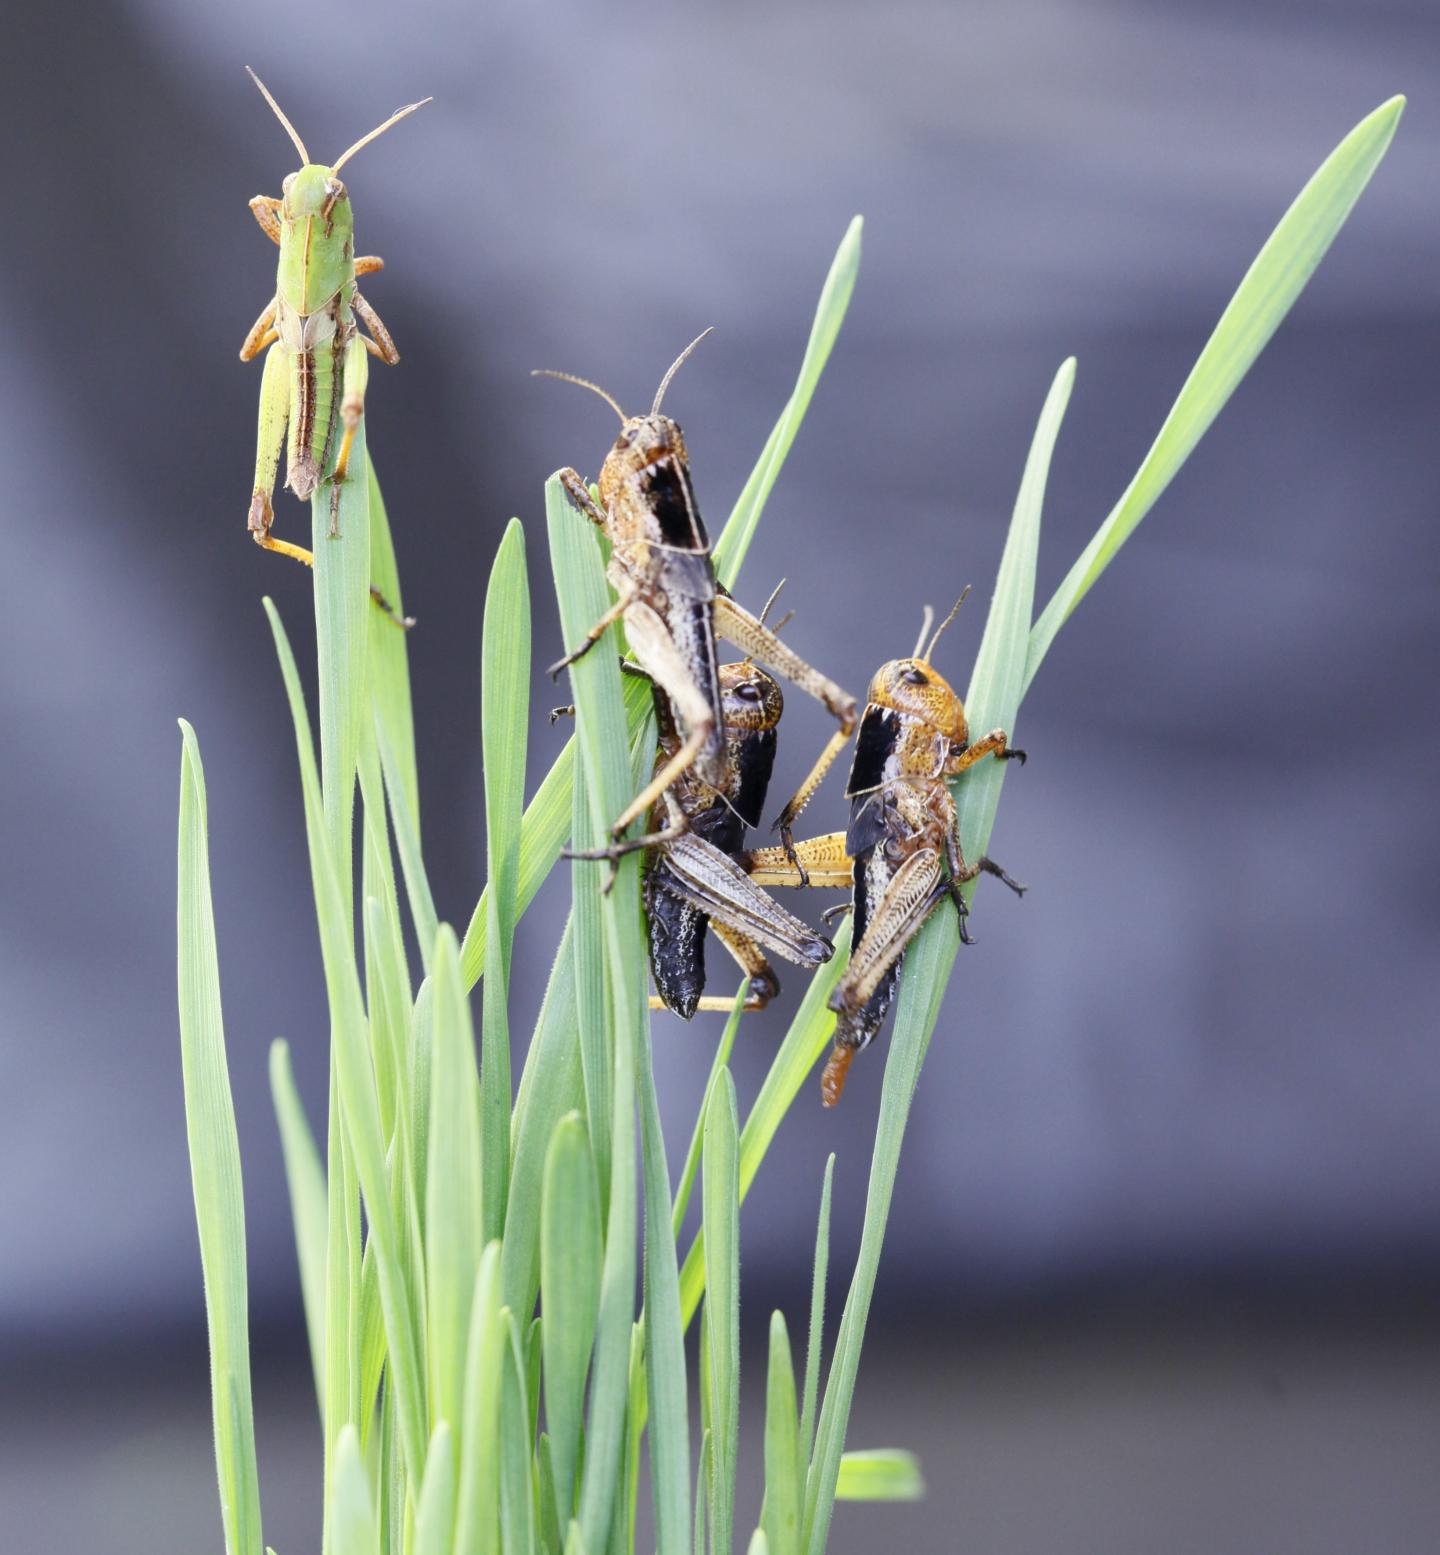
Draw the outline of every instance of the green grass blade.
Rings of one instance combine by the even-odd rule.
[[[431,1107],[426,1178],[427,1328],[431,1419],[460,1422],[465,1359],[470,1333],[470,1307],[482,1248],[482,1168],[480,1142],[480,1095],[469,1003],[460,986],[456,940],[449,927],[441,927],[434,956]]]
[[[407,634],[377,608],[368,610],[369,634],[369,692],[375,721],[383,729],[392,754],[397,803],[403,803],[414,837],[420,837],[420,819]],[[370,528],[371,581],[398,615],[404,616],[402,592],[390,527],[372,460],[367,460]]]
[[[456,1457],[451,1424],[442,1420],[435,1426],[427,1455],[425,1475],[419,1496],[412,1555],[450,1555],[453,1549],[456,1487]]]
[[[719,1074],[728,1064],[743,1014],[743,1007],[750,985],[747,977],[742,981],[715,1053],[694,1127],[672,1209],[672,1237],[678,1244],[700,1162],[704,1122]]]
[[[808,1463],[813,1441],[813,1431],[822,1358],[825,1303],[829,1255],[830,1216],[835,1156],[832,1151],[826,1162],[817,1228],[812,1280],[812,1290],[800,1429],[800,1449],[804,1460]]]
[[[638,1065],[645,1202],[644,1334],[651,1449],[651,1470],[657,1545],[660,1555],[683,1555],[691,1521],[689,1474],[689,1427],[684,1329],[681,1319],[676,1244],[663,1208],[670,1205],[670,1180],[654,1077],[648,1019],[639,1026],[640,1060]]]
[[[862,217],[856,216],[848,226],[824,283],[796,385],[715,546],[716,573],[727,588],[734,585],[764,507],[798,431],[845,316],[855,285],[861,257]]]
[[[702,1167],[702,1196],[705,1238],[706,1305],[713,1463],[710,1515],[712,1552],[729,1555],[733,1541],[734,1490],[738,1443],[739,1351],[739,1149],[737,1109],[733,1081],[727,1068],[722,1073],[706,1111]]]
[[[627,1390],[626,1436],[624,1458],[623,1498],[612,1529],[611,1555],[634,1555],[637,1506],[642,1442],[648,1411],[648,1383],[644,1358],[645,1344],[645,1324],[638,1321],[632,1328]]]
[[[575,988],[580,1057],[585,1095],[585,1113],[600,1182],[608,1185],[614,1056],[610,1038],[611,1024],[607,1017],[610,997],[600,895],[594,888],[594,865],[575,859],[569,866],[572,886]],[[574,773],[572,828],[573,847],[586,850],[601,844],[605,836],[593,823],[583,768]]]
[[[370,621],[370,516],[364,419],[356,428],[351,457],[351,477],[340,488],[337,537],[330,537],[332,486],[323,483],[311,500],[322,792],[327,825],[343,903],[349,915],[352,889],[351,858],[355,779],[363,722],[369,716],[367,674]]]
[[[323,1416],[325,1352],[325,1268],[328,1219],[325,1174],[294,1080],[287,1042],[277,1038],[271,1045],[269,1069],[273,1103],[279,1127],[295,1235],[304,1312],[318,1404]]]
[[[829,1046],[835,1019],[827,1007],[828,999],[845,966],[849,945],[849,923],[847,918],[834,937],[835,957],[813,975],[801,1004],[763,1082],[740,1136],[739,1163],[739,1190],[742,1203],[784,1117],[806,1079]],[[688,1249],[680,1274],[681,1319],[688,1328],[705,1290],[704,1232],[703,1226]]]
[[[954,913],[936,912],[908,950],[884,1077],[861,1241],[820,1414],[807,1486],[804,1546],[809,1555],[821,1555],[826,1544],[860,1354],[911,1100],[959,943]],[[1066,361],[1059,370],[1047,396],[1028,455],[971,688],[976,730],[997,724],[1013,729],[1033,601],[1034,571],[1046,477],[1073,379],[1074,361]],[[975,858],[985,851],[995,801],[983,794],[992,783],[997,796],[1002,763],[987,761],[960,778],[955,793],[966,857]],[[978,782],[982,791],[980,799],[970,793]]]
[[[793,1364],[784,1316],[778,1309],[771,1316],[764,1447],[765,1469],[765,1529],[774,1555],[799,1555],[805,1483],[805,1461],[798,1417]]]
[[[494,1555],[499,1546],[500,1453],[499,1432],[501,1386],[508,1345],[508,1321],[500,1302],[500,1244],[491,1242],[484,1250],[474,1282],[469,1343],[465,1369],[464,1420],[461,1436],[460,1473],[457,1497],[456,1550],[469,1555]]]
[[[338,1057],[332,1041],[327,1112],[327,1227],[325,1309],[326,1371],[322,1422],[325,1433],[324,1515],[328,1516],[339,1431],[348,1423],[359,1426],[362,1317],[362,1269],[360,1192],[341,1116]]]
[[[510,1175],[510,1204],[502,1255],[503,1301],[514,1312],[529,1315],[533,1311],[540,1278],[540,1233],[544,1167],[551,1137],[560,1117],[582,1105],[579,1047],[575,1039],[576,1005],[572,930],[568,923],[550,978],[520,1080],[512,1128],[513,1152]]]
[[[1279,325],[1320,262],[1388,148],[1406,102],[1399,95],[1378,107],[1344,138],[1302,190],[1259,253],[1226,308],[1129,486],[1052,597],[1031,632],[1024,684],[1031,682],[1059,629],[1181,467]]]
[[[510,1149],[511,1063],[507,1005],[510,960],[515,927],[529,704],[530,650],[530,608],[523,529],[518,519],[512,519],[500,544],[487,588],[482,649],[482,741],[487,833],[488,919],[483,1017],[481,1100],[485,1239],[500,1238],[505,1225]]]
[[[764,1530],[758,1527],[753,1533],[747,1549],[747,1555],[769,1555],[771,1547]]]
[[[702,1423],[702,1438],[697,1468],[694,1513],[693,1544],[694,1555],[706,1555],[706,1529],[705,1512],[708,1501],[708,1489],[712,1474],[711,1455],[712,1438],[710,1430]]]
[[[211,1363],[212,1407],[220,1497],[227,1555],[260,1555],[262,1539],[250,1380],[243,1187],[238,1141],[226,1059],[209,870],[206,792],[198,742],[191,726],[181,720],[182,750],[179,816],[177,897],[178,1001],[187,1134],[205,1293]]]
[[[545,1170],[541,1236],[542,1370],[547,1428],[550,1438],[558,1523],[563,1527],[572,1517],[586,1383],[599,1305],[602,1249],[599,1196],[593,1159],[582,1118],[573,1112],[559,1121],[550,1144]]]
[[[329,841],[308,721],[293,655],[272,601],[265,600],[295,727],[310,859],[327,992],[332,1018],[332,1051],[337,1067],[340,1115],[355,1164],[376,1251],[391,1380],[396,1390],[402,1441],[411,1483],[421,1484],[427,1441],[424,1383],[419,1364],[416,1327],[405,1283],[390,1195],[369,1044],[368,1023],[361,999],[347,899],[342,891]],[[327,1408],[327,1424],[333,1426],[337,1416]]]
[[[376,720],[375,735],[382,765],[392,824],[417,943],[423,958],[428,956],[435,942],[438,919],[422,858],[419,832],[399,786],[399,759],[392,747],[390,733],[386,726]],[[424,969],[428,975],[430,968],[427,963]]]
[[[600,1316],[597,1330],[580,1504],[585,1543],[598,1552],[604,1549],[612,1518],[615,1488],[624,1447],[626,1388],[631,1326],[634,1319],[635,1238],[637,1227],[634,1127],[639,1030],[645,1018],[644,954],[638,894],[638,856],[623,859],[614,890],[601,901],[606,953],[609,962],[615,1061],[610,1182]],[[594,827],[605,830],[629,801],[630,755],[618,658],[606,643],[570,667],[570,680],[577,708],[577,737]],[[546,484],[547,526],[564,642],[577,642],[610,603],[598,548],[587,522],[573,510],[554,476]],[[606,865],[596,864],[591,889],[598,889]]]
[[[353,1425],[347,1424],[338,1437],[331,1505],[329,1549],[336,1555],[379,1555],[378,1527],[358,1435]]]
[[[504,1309],[508,1341],[502,1363],[500,1471],[501,1544],[503,1555],[537,1555],[537,1535],[532,1474],[532,1438],[528,1400],[528,1383],[518,1324],[509,1309]]]
[[[573,736],[564,746],[524,812],[522,824],[516,898],[516,920],[528,909],[535,895],[556,864],[570,832],[576,748]],[[468,989],[480,980],[484,966],[488,901],[484,891],[473,912],[462,943],[462,972]],[[652,711],[648,685],[632,678],[622,687],[627,737],[633,739]]]
[[[896,1449],[876,1449],[846,1453],[842,1456],[836,1490],[836,1500],[880,1502],[920,1500],[925,1494],[925,1486],[918,1458],[912,1452]]]

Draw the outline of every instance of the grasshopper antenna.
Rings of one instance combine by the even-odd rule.
[[[788,579],[782,578],[777,584],[765,603],[758,617],[760,624],[764,625],[770,611],[775,604]]]
[[[251,67],[244,67],[288,134],[300,155],[302,166],[311,164],[311,158],[302,140],[270,92]]]
[[[616,400],[607,392],[593,382],[571,374],[554,370],[538,369],[531,371],[531,376],[544,376],[567,382],[589,390],[604,400],[616,413],[623,425],[628,419]]]
[[[967,585],[942,623],[936,630],[922,658],[923,662],[929,663],[932,657],[936,643],[943,632],[955,618],[971,590],[969,585]]]
[[[675,374],[702,340],[713,331],[714,326],[709,326],[686,347],[669,368],[662,379],[657,391],[650,414],[653,416],[658,414],[664,396]]]
[[[381,124],[349,147],[333,165],[331,172],[337,174],[339,169],[358,151],[384,133],[404,118],[433,101],[433,97],[427,97],[419,101],[400,108]]]
[[[932,607],[926,604],[923,609],[922,624],[916,644],[911,656],[913,658],[919,659],[925,642],[934,620],[934,613]]]

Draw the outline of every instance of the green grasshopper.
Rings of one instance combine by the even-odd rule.
[[[249,206],[262,230],[280,247],[276,292],[249,332],[239,354],[247,362],[266,350],[261,389],[255,478],[247,525],[257,545],[314,566],[312,552],[272,536],[272,495],[281,453],[288,440],[287,487],[307,501],[327,478],[332,485],[330,537],[338,536],[340,487],[346,479],[355,429],[363,412],[370,354],[393,366],[400,358],[388,329],[356,288],[356,278],[384,268],[379,256],[354,256],[352,209],[339,170],[356,152],[431,99],[405,106],[353,145],[331,166],[313,163],[301,139],[264,84],[247,65],[247,71],[289,135],[303,165],[284,179],[281,197],[256,196]],[[356,314],[370,333],[359,332]],[[336,432],[344,429],[335,453]]]

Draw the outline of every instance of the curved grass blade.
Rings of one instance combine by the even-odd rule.
[[[482,1249],[482,1171],[480,1137],[480,1093],[469,1004],[460,986],[456,940],[448,926],[441,926],[434,955],[431,1072],[431,1106],[426,1176],[427,1338],[431,1420],[461,1421],[465,1360],[471,1332],[471,1306]]]
[[[542,1379],[559,1526],[565,1526],[572,1517],[586,1383],[599,1305],[602,1257],[599,1196],[593,1160],[583,1120],[573,1111],[557,1123],[547,1156],[541,1218]]]
[[[374,608],[369,610],[369,693],[375,722],[383,730],[391,753],[394,782],[393,802],[403,805],[418,846],[420,818],[407,634]],[[373,461],[367,458],[371,581],[395,612],[403,618],[403,599],[391,532]]]
[[[378,1527],[357,1431],[353,1425],[347,1423],[338,1436],[329,1521],[330,1547],[338,1555],[379,1555]]]
[[[444,1419],[435,1425],[427,1455],[425,1475],[419,1496],[413,1549],[414,1555],[450,1555],[453,1550],[456,1484],[456,1456],[451,1425]]]
[[[799,1555],[805,1484],[805,1458],[796,1398],[794,1372],[784,1315],[777,1310],[772,1315],[770,1328],[764,1447],[765,1469],[765,1503],[764,1524],[771,1549],[778,1555]]]
[[[764,1080],[739,1137],[739,1192],[742,1203],[780,1125],[804,1082],[828,1048],[834,1029],[834,1016],[827,1008],[828,999],[847,962],[850,931],[848,917],[834,936],[835,956],[812,976],[800,1006]],[[704,1232],[703,1226],[691,1243],[680,1272],[681,1320],[688,1328],[705,1290]]]
[[[1388,148],[1406,102],[1398,95],[1375,109],[1345,137],[1301,191],[1248,270],[1196,362],[1144,460],[1120,500],[1070,570],[1034,626],[1028,648],[1025,685],[1029,685],[1059,629],[1186,460],[1291,307],[1339,231]]]
[[[614,1064],[611,1172],[599,1318],[595,1344],[579,1518],[586,1546],[603,1551],[611,1525],[618,1468],[623,1454],[630,1333],[634,1315],[635,1243],[638,1213],[635,1174],[634,1118],[641,1024],[647,1019],[642,969],[646,964],[640,921],[637,856],[622,860],[614,890],[601,901],[606,953],[609,962]],[[602,646],[569,667],[576,706],[577,742],[585,770],[593,827],[604,832],[629,800],[630,756],[618,658]],[[547,527],[564,641],[577,642],[610,603],[598,548],[587,523],[573,511],[558,480],[552,476],[545,487]],[[593,890],[608,866],[596,864]]]
[[[833,260],[822,291],[794,390],[734,507],[713,552],[718,577],[726,587],[733,587],[766,503],[801,424],[844,319],[854,288],[860,263],[863,220],[858,214],[850,223]]]
[[[809,1555],[821,1555],[825,1549],[858,1365],[911,1099],[959,945],[954,913],[934,913],[907,952],[884,1077],[861,1240],[825,1392],[807,1484],[804,1547]],[[1028,455],[971,688],[977,708],[975,728],[988,727],[985,718],[1010,729],[1017,711],[1034,587],[1034,571],[1046,477],[1075,372],[1072,359],[1061,366],[1047,396]],[[955,793],[967,858],[984,853],[995,800],[971,799],[969,789],[977,782],[998,786],[998,775],[987,770],[1005,764],[985,761],[960,779]],[[982,831],[966,831],[980,816]]]
[[[456,1550],[469,1555],[494,1555],[499,1548],[500,1455],[499,1431],[501,1386],[510,1328],[499,1299],[500,1244],[492,1242],[485,1249],[475,1276],[465,1380],[464,1404],[456,1519]]]
[[[352,1152],[375,1248],[385,1326],[390,1380],[396,1391],[400,1431],[410,1483],[421,1484],[428,1436],[416,1326],[403,1276],[403,1266],[390,1194],[369,1043],[368,1023],[361,998],[350,917],[331,850],[307,715],[292,652],[272,601],[264,601],[274,637],[295,728],[309,854],[327,991],[332,1021],[332,1054],[337,1074],[339,1106],[331,1112],[344,1120],[344,1138]],[[334,1426],[337,1416],[327,1407],[327,1425]]]
[[[808,1463],[813,1441],[813,1430],[822,1357],[826,1286],[828,1274],[830,1217],[835,1156],[832,1151],[826,1162],[818,1220],[813,1268],[811,1304],[800,1428],[800,1452]]]
[[[721,1074],[706,1111],[702,1171],[708,1351],[709,1415],[712,1432],[712,1464],[710,1510],[711,1542],[713,1555],[728,1555],[732,1548],[736,1459],[738,1449],[739,1345],[739,1150],[737,1109],[733,1081],[727,1068]]]
[[[355,430],[351,456],[351,477],[339,487],[338,537],[330,536],[332,487],[323,482],[311,500],[322,791],[326,821],[339,884],[348,919],[351,911],[352,875],[351,867],[354,793],[363,722],[369,715],[367,668],[372,606],[369,594],[371,570],[368,461],[363,417]]]
[[[703,1129],[710,1102],[719,1074],[727,1066],[739,1028],[750,983],[747,977],[741,983],[714,1056],[674,1200],[672,1212],[672,1237],[678,1243],[700,1162]]]
[[[302,1297],[317,1398],[323,1419],[325,1360],[325,1291],[328,1212],[325,1173],[294,1081],[288,1044],[281,1038],[271,1044],[269,1069],[272,1097],[279,1127],[297,1249]]]
[[[511,1062],[508,1017],[508,980],[515,925],[528,722],[531,624],[523,529],[518,519],[512,519],[498,549],[487,589],[482,650],[482,742],[487,834],[487,932],[481,1079],[482,1150],[484,1166],[484,1226],[486,1241],[501,1237],[505,1224],[510,1150]]]
[[[925,1486],[918,1458],[912,1452],[896,1449],[875,1449],[845,1453],[842,1457],[835,1499],[874,1502],[913,1501],[924,1498]]]
[[[509,1308],[503,1309],[508,1341],[502,1364],[500,1475],[501,1544],[504,1555],[536,1555],[537,1538],[532,1471],[532,1437],[528,1404],[528,1384],[518,1325]]]
[[[260,1555],[262,1539],[250,1379],[243,1188],[237,1131],[227,1069],[209,869],[206,794],[198,742],[191,726],[181,719],[182,742],[177,883],[178,1003],[187,1134],[204,1284],[211,1364],[212,1408],[221,1507],[227,1555]]]

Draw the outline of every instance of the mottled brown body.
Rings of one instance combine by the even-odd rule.
[[[558,476],[575,506],[605,532],[612,548],[606,574],[617,598],[575,649],[551,668],[554,675],[590,649],[615,622],[623,619],[632,657],[668,700],[677,736],[675,748],[611,828],[617,838],[692,767],[702,781],[718,791],[727,784],[724,722],[715,646],[721,637],[774,669],[826,706],[848,736],[857,718],[856,700],[805,662],[718,585],[710,553],[710,540],[694,496],[684,433],[658,406],[679,361],[666,374],[649,415],[627,417],[603,390],[576,378],[608,401],[621,417],[621,431],[599,471],[597,503],[574,469],[561,470]]]
[[[996,729],[972,745],[961,698],[916,648],[918,655],[885,663],[872,680],[846,792],[852,804],[847,832],[750,852],[744,860],[756,882],[769,886],[810,884],[852,887],[852,955],[829,1001],[837,1017],[833,1051],[821,1081],[826,1106],[838,1102],[852,1057],[875,1037],[892,1003],[905,949],[937,905],[949,896],[959,916],[962,939],[968,940],[961,886],[985,870],[1020,892],[1024,890],[987,857],[967,865],[948,782],[986,755],[1024,761],[1024,752],[1009,748],[1005,731]],[[786,830],[804,808],[838,751],[833,742],[782,817]]]

